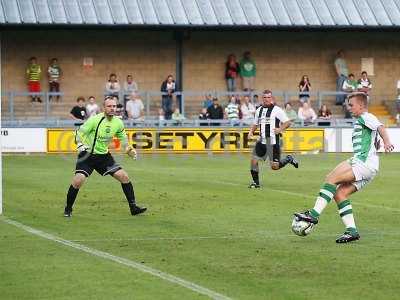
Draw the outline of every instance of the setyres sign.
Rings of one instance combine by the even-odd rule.
[[[126,129],[130,144],[143,153],[210,153],[249,152],[254,145],[257,137],[248,140],[248,129],[235,128],[138,128]],[[282,136],[282,150],[288,152],[324,150],[324,129],[287,129]],[[76,152],[76,147],[74,140],[74,130],[70,129],[48,129],[47,134],[47,153],[61,153]],[[115,139],[109,147],[119,150],[120,146],[119,141]]]

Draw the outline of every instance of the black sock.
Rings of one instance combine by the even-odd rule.
[[[70,210],[71,210],[73,206],[77,196],[79,189],[74,188],[71,184],[70,186],[67,195],[67,203],[66,207]]]
[[[258,186],[259,184],[259,172],[255,171],[256,170],[251,170],[251,174],[253,179],[253,182],[257,184]]]
[[[291,161],[290,156],[286,156],[285,158],[279,161],[279,168],[283,168],[285,166]]]
[[[135,204],[135,196],[133,186],[131,182],[127,182],[129,183],[121,183],[122,188],[128,202],[130,206],[136,205]]]

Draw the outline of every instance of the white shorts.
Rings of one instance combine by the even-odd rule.
[[[354,176],[355,176],[355,180],[352,184],[356,187],[357,190],[360,190],[369,183],[371,182],[376,175],[377,174],[377,170],[372,169],[367,166],[366,164],[361,161],[352,159],[350,159],[349,162],[351,164]]]

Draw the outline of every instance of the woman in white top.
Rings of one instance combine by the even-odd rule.
[[[305,124],[309,124],[314,123],[314,122],[317,118],[317,116],[313,108],[311,108],[307,102],[305,102],[302,107],[300,107],[298,111],[298,115],[299,119],[303,121]]]
[[[240,107],[241,114],[244,121],[252,121],[254,120],[254,116],[256,109],[254,105],[250,102],[250,99],[247,95],[243,97],[242,103]]]

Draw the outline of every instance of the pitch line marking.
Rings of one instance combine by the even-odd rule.
[[[63,239],[54,235],[45,232],[7,218],[0,218],[4,222],[14,226],[34,235],[50,240],[81,251],[104,259],[109,260],[154,276],[162,279],[171,283],[176,284],[200,294],[207,296],[212,299],[221,300],[231,300],[231,298],[191,282],[170,274],[161,271],[144,265],[131,260],[113,255],[109,253],[88,247],[78,243]]]

